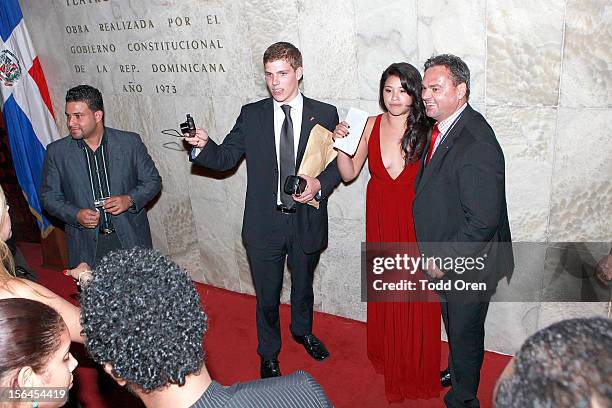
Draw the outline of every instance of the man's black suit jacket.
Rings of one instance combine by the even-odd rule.
[[[468,105],[426,166],[422,159],[415,185],[415,196],[413,204],[413,214],[419,247],[426,256],[457,257],[473,257],[486,256],[485,268],[462,273],[462,279],[472,282],[486,282],[489,294],[493,291],[502,275],[510,278],[514,265],[505,193],[505,165],[503,153],[492,129],[482,115]],[[451,271],[447,271],[447,279],[456,279],[461,276]]]
[[[247,187],[242,234],[245,244],[258,248],[266,248],[270,237],[270,220],[276,213],[279,170],[277,164],[275,142],[273,102],[272,97],[243,106],[233,128],[220,145],[210,139],[197,157],[191,160],[197,164],[219,172],[233,168],[244,155],[247,165]],[[337,167],[336,159],[317,177],[321,184],[321,199],[319,209],[305,204],[296,203],[297,239],[305,253],[316,253],[327,246],[328,234],[327,198],[341,180]],[[334,106],[304,97],[301,130],[296,165],[298,169],[304,154],[311,128],[318,124],[330,130],[334,129],[338,122],[338,114]]]

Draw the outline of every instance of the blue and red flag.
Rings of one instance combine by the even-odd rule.
[[[39,187],[46,146],[60,137],[55,121],[51,101],[43,72],[25,24],[18,0],[0,0],[0,89],[2,97],[2,109],[9,138],[9,143],[18,181],[29,204],[30,209],[36,218],[43,238],[54,228],[43,215],[37,192]]]

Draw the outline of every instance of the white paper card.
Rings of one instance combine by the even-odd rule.
[[[334,147],[352,156],[354,155],[357,149],[369,115],[367,112],[354,108],[350,108],[344,121],[349,124],[349,133],[347,137],[335,139],[334,143]]]

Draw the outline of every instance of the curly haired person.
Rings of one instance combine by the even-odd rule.
[[[289,376],[238,384],[226,387],[211,379],[204,363],[203,339],[207,328],[207,316],[203,310],[195,286],[185,271],[170,259],[151,249],[135,248],[110,253],[101,260],[84,286],[81,297],[81,319],[86,350],[118,384],[124,386],[140,398],[147,407],[250,407],[275,406],[298,407],[332,407],[321,386],[308,374],[299,371]]]
[[[609,407],[612,400],[612,320],[604,317],[593,317],[564,320],[553,324],[537,332],[528,338],[500,376],[494,392],[494,407],[499,408],[536,407],[573,408],[577,407],[602,408]]]

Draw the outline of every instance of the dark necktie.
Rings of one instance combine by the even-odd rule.
[[[294,136],[293,125],[290,113],[291,106],[285,104],[281,106],[285,116],[281,129],[280,138],[280,198],[283,205],[287,208],[293,207],[294,201],[291,196],[285,193],[283,187],[287,177],[295,174]]]

